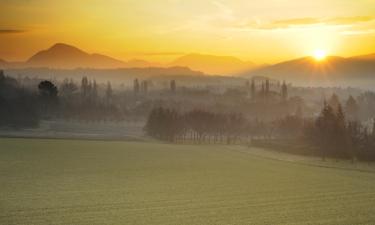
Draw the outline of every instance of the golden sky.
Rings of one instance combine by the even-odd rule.
[[[121,59],[141,58],[154,61],[168,61],[186,53],[200,53],[236,56],[244,60],[249,60],[259,63],[272,63],[311,54],[317,49],[323,49],[332,55],[348,56],[375,52],[375,0],[225,0],[56,0],[0,0],[0,58],[8,60],[25,60],[38,50],[47,48],[57,42],[72,44],[86,51],[102,53]]]

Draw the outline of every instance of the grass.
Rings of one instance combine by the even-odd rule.
[[[110,225],[127,224],[136,225],[140,224],[188,225],[275,224],[280,225],[329,224],[352,225],[375,224],[375,173],[319,167],[264,158],[242,151],[240,146],[219,146],[179,145],[133,142],[26,139],[0,139],[0,224],[50,225],[59,224],[91,225],[100,224]]]

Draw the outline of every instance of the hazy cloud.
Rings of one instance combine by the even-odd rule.
[[[0,34],[13,34],[22,33],[26,32],[26,30],[12,29],[0,29]]]
[[[349,25],[364,22],[369,22],[375,19],[373,17],[365,16],[358,16],[356,17],[338,17],[330,19],[325,20],[324,22],[329,24],[340,25]]]
[[[347,36],[351,36],[366,35],[375,34],[375,29],[371,29],[367,30],[353,30],[343,31],[339,33],[342,35]]]
[[[322,25],[340,26],[345,25],[356,25],[354,24],[369,22],[374,21],[374,17],[364,16],[357,16],[355,17],[344,17],[322,18],[307,17],[305,18],[296,18],[281,20],[276,20],[268,22],[260,21],[251,21],[243,23],[236,24],[232,27],[242,28],[266,30],[278,29],[301,28]]]

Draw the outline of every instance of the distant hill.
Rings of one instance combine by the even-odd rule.
[[[221,56],[198,54],[191,54],[183,56],[170,63],[165,64],[149,62],[144,60],[135,59],[128,61],[123,61],[104,55],[94,53],[92,54],[86,52],[74,46],[62,43],[58,43],[45,50],[41,50],[32,56],[25,62],[7,62],[3,60],[0,60],[0,67],[9,69],[14,68],[40,68],[63,69],[75,69],[79,68],[102,69],[129,68],[137,68],[160,67],[166,68],[171,67],[187,67],[196,71],[201,71],[206,74],[221,75],[236,75],[245,71],[249,71],[255,69],[255,64],[251,62],[247,62],[231,56]]]
[[[181,57],[172,62],[170,65],[177,66],[185,66],[190,68],[194,70],[202,71],[209,74],[232,75],[234,75],[245,71],[254,68],[255,64],[251,62],[246,62],[239,59],[235,57],[229,56],[219,56],[199,54],[190,54]]]
[[[131,68],[136,67],[140,68],[161,66],[160,65],[142,60],[136,60],[136,59],[128,61],[129,62],[119,60],[108,56],[96,53],[90,54],[74,46],[62,43],[57,43],[49,48],[38,52],[32,56],[25,62],[7,62],[0,59],[0,66],[3,68],[33,68],[37,67],[39,68],[64,69],[86,68],[99,69],[127,68]]]
[[[335,56],[331,56],[322,61],[318,61],[311,57],[305,57],[283,62],[277,64],[264,67],[244,74],[245,77],[264,76],[280,80],[284,80],[302,85],[332,85],[359,86],[373,86],[375,83],[375,58],[373,61],[369,58],[364,59],[361,57],[356,57],[346,58]]]
[[[50,48],[46,50],[41,51],[32,56],[26,63],[28,65],[34,67],[64,68],[108,68],[121,67],[126,66],[124,62],[110,57],[98,54],[89,54],[75,47],[65,44],[59,43],[54,45]]]
[[[371,54],[363,55],[352,57],[350,58],[354,59],[367,60],[374,60],[375,62],[375,53]]]

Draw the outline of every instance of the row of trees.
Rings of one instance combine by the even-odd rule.
[[[59,99],[60,97],[59,113],[55,115],[66,119],[74,119],[88,121],[115,120],[122,119],[123,115],[119,111],[121,110],[114,104],[114,98],[115,98],[111,83],[109,81],[105,84],[98,84],[95,80],[91,80],[86,77],[83,77],[79,86],[72,80],[65,79],[60,86],[60,92]]]
[[[152,86],[152,82],[148,80],[144,80],[140,81],[137,79],[135,79],[133,83],[133,91],[135,95],[138,95],[140,93],[146,94],[148,92],[149,88],[149,86]],[[169,84],[169,88],[172,93],[175,93],[176,91],[176,82],[175,80],[171,80]]]
[[[146,133],[151,136],[162,140],[174,142],[180,142],[189,141],[201,143],[203,142],[214,143],[234,143],[240,138],[246,128],[245,118],[239,114],[226,114],[214,113],[201,110],[195,110],[182,114],[173,109],[169,109],[161,107],[152,110],[148,118],[145,128]]]
[[[303,118],[299,107],[294,114],[272,121],[248,120],[240,114],[226,114],[214,113],[202,110],[195,110],[184,113],[180,113],[173,109],[159,107],[152,110],[149,116],[144,130],[148,135],[161,140],[173,142],[220,143],[232,144],[235,143],[248,143],[254,140],[260,140],[264,142],[269,142],[275,140],[297,140],[301,141],[314,149],[312,153],[323,158],[327,157],[368,160],[375,160],[375,123],[373,129],[367,129],[358,122],[354,120],[348,120],[342,107],[339,103],[336,109],[326,102],[318,118]]]
[[[275,85],[277,89],[280,89],[280,92],[274,91],[271,90],[271,87],[270,82],[267,78],[264,83],[263,81],[260,86],[260,90],[258,92],[254,79],[251,79],[251,85],[249,81],[246,82],[246,88],[249,93],[252,100],[255,101],[266,101],[271,99],[276,96],[282,100],[284,103],[288,98],[288,89],[287,85],[284,80],[281,86],[279,82]]]
[[[303,121],[299,107],[295,115],[291,115],[284,118],[269,122],[262,121],[257,119],[251,120],[246,119],[242,114],[234,113],[215,113],[203,110],[197,109],[184,113],[180,113],[174,109],[159,107],[152,110],[148,117],[144,130],[148,135],[156,138],[162,140],[174,142],[221,143],[225,143],[229,144],[243,142],[248,142],[254,139],[269,139],[277,137],[294,137],[301,132],[303,125]]]

